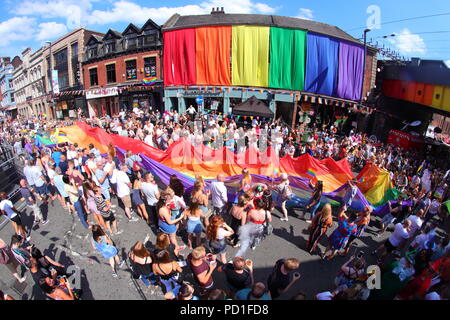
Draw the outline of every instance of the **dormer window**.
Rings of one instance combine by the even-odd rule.
[[[137,37],[134,33],[133,35],[129,35],[125,36],[124,41],[124,48],[127,49],[133,49],[137,47]]]
[[[91,58],[95,58],[97,55],[97,46],[92,46],[94,47],[89,47],[88,50],[88,57]]]
[[[115,45],[115,41],[109,41],[111,42],[107,42],[104,47],[105,49],[105,53],[107,54],[115,52],[116,48]]]

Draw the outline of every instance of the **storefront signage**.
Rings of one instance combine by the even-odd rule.
[[[87,100],[111,96],[118,96],[118,88],[116,87],[113,87],[109,88],[97,89],[87,90],[86,93],[86,98]]]
[[[199,96],[208,97],[222,97],[223,95],[224,94],[220,92],[214,93],[216,92],[206,92],[198,90],[187,90],[182,93],[182,96],[187,97],[195,97]],[[178,95],[177,96],[178,98]]]

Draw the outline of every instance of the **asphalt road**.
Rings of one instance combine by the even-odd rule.
[[[61,207],[57,200],[47,208],[43,204],[41,209],[48,214],[49,222],[46,226],[38,225],[33,228],[31,242],[48,255],[66,266],[75,265],[79,268],[81,276],[81,286],[83,290],[83,299],[108,300],[157,300],[164,299],[161,290],[157,287],[146,288],[140,280],[134,280],[127,266],[118,271],[119,278],[112,278],[110,265],[90,244],[90,231],[83,228],[77,216],[71,215]],[[280,222],[281,213],[275,210],[273,218],[274,233],[260,244],[254,251],[248,250],[245,257],[254,261],[255,280],[265,282],[277,259],[294,257],[300,260],[300,279],[281,299],[288,299],[300,291],[305,292],[309,300],[317,293],[334,289],[334,280],[342,264],[348,259],[338,256],[331,261],[324,262],[316,255],[312,256],[303,250],[308,236],[306,229],[309,225],[295,216],[291,216],[288,222]],[[155,239],[155,233],[141,220],[137,222],[128,222],[121,208],[117,207],[118,228],[125,232],[113,238],[123,258],[136,241],[144,241],[150,248]],[[17,299],[46,299],[35,283],[30,272],[26,271],[27,279],[24,285],[18,284],[5,266],[0,266],[0,289]],[[376,261],[369,253],[388,237],[390,233],[386,232],[383,237],[376,238],[373,231],[377,229],[379,218],[373,217],[370,225],[361,238],[354,241],[352,250],[364,251],[366,259],[370,265]],[[8,243],[13,232],[11,225],[7,224],[0,231],[0,237]],[[225,288],[224,278],[221,273],[215,272],[214,277],[217,287]],[[28,227],[33,221],[28,208],[22,218]],[[228,247],[227,258],[231,259],[238,249]],[[323,252],[327,243],[327,239],[323,238],[320,247]],[[338,224],[334,222],[333,226],[328,232],[328,236]],[[185,257],[190,252],[187,248],[182,253]],[[186,280],[192,279],[187,269]],[[179,244],[184,241],[179,237]]]

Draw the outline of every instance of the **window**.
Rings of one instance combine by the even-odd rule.
[[[144,58],[144,69],[145,77],[155,77],[157,76],[156,67],[156,57],[150,57],[148,58]]]
[[[144,44],[147,45],[153,45],[155,41],[155,35],[146,35],[144,38]]]
[[[78,56],[78,43],[76,42],[77,43],[73,43],[71,46],[71,52],[72,58],[74,58]]]
[[[126,61],[126,79],[129,80],[137,79],[136,61],[137,60],[128,60],[130,61]]]
[[[125,43],[125,49],[133,49],[137,47],[137,38],[134,34],[133,36],[127,36],[124,41]]]
[[[115,42],[112,42],[105,44],[105,53],[111,53],[115,51]]]
[[[54,69],[59,71],[58,72],[58,82],[60,89],[69,87],[69,78],[68,61],[67,48],[66,48],[54,54],[54,58],[55,64]]]
[[[8,80],[9,84],[9,88],[12,89],[14,88],[14,84],[12,79],[10,79]]]
[[[89,48],[88,51],[88,58],[93,58],[97,56],[97,47],[91,47],[93,48]]]
[[[98,81],[97,68],[91,68],[93,69],[89,69],[90,79],[90,85],[92,86],[96,86],[98,85]]]
[[[11,93],[10,96],[11,103],[14,103],[15,101],[14,93]]]
[[[110,64],[106,66],[106,69],[107,83],[115,83],[116,81],[116,75],[115,68],[115,64]]]

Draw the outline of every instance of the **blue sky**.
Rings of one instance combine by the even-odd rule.
[[[41,47],[46,40],[54,40],[78,26],[82,26],[95,31],[105,32],[110,28],[122,32],[131,21],[141,27],[149,17],[161,25],[173,14],[178,13],[183,15],[209,13],[212,7],[224,7],[227,13],[248,13],[273,14],[305,18],[338,26],[357,38],[360,38],[370,16],[379,9],[381,25],[379,29],[373,29],[368,36],[403,56],[445,60],[450,65],[450,7],[450,1],[444,0],[411,1],[401,0],[321,0],[312,1],[292,0],[169,0],[162,1],[148,0],[121,0],[117,1],[107,0],[28,0],[22,1],[0,0],[2,10],[0,12],[0,56],[9,56],[20,55],[24,48],[29,47],[35,50]],[[439,16],[394,23],[387,23],[391,21],[438,14],[448,14]],[[385,39],[382,36],[396,34],[396,36]],[[367,13],[370,6],[376,10]]]

